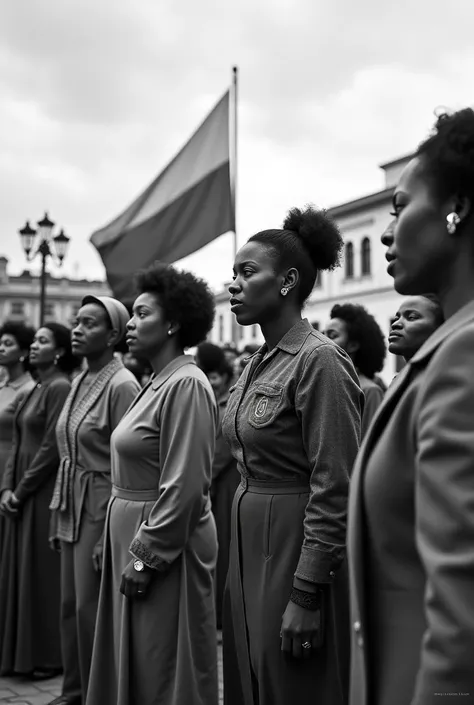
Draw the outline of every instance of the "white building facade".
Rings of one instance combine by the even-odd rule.
[[[359,199],[330,208],[328,212],[338,223],[344,238],[344,253],[341,267],[332,272],[323,272],[306,305],[304,314],[316,329],[323,330],[329,320],[331,308],[338,303],[357,303],[365,306],[374,317],[387,338],[391,320],[403,298],[393,290],[393,281],[386,271],[385,247],[381,243],[381,236],[391,220],[390,214],[393,191],[401,171],[412,156],[409,156],[381,165],[385,175],[385,184],[382,190]],[[221,345],[232,341],[233,316],[229,304],[229,294],[226,290],[216,295],[216,321],[210,336],[212,342]],[[258,326],[237,327],[237,339],[239,350],[249,343],[261,343],[263,339]],[[387,352],[385,366],[381,376],[388,384],[402,365],[401,359]]]
[[[0,324],[7,320],[23,321],[33,326],[38,326],[40,317],[40,278],[26,270],[21,275],[9,276],[8,271],[8,259],[0,256]],[[76,280],[67,278],[56,278],[48,275],[46,289],[45,321],[54,321],[70,326],[78,311],[83,297],[89,294],[100,295],[110,295],[110,289],[105,281]]]

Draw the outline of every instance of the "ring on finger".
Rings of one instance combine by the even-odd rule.
[[[302,648],[305,649],[311,649],[312,647],[311,643],[308,641],[304,641],[306,642],[302,643]]]

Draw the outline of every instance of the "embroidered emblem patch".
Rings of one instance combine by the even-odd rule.
[[[268,398],[266,397],[262,397],[256,405],[254,413],[255,417],[260,419],[263,418],[266,412],[268,404]]]

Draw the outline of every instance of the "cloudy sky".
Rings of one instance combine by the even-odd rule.
[[[90,233],[116,216],[153,179],[181,147],[230,83],[233,63],[240,67],[238,224],[240,243],[258,229],[280,226],[287,208],[311,202],[327,207],[384,187],[379,164],[410,152],[431,127],[435,107],[473,105],[474,45],[472,38],[474,4],[464,0],[399,0],[387,3],[376,0],[233,0],[3,0],[0,5],[0,253],[9,257],[12,274],[22,270],[25,263],[17,232],[28,217],[34,223],[47,208],[52,218],[73,238],[65,269],[70,275],[91,278],[105,276],[101,261],[89,241]],[[181,263],[219,287],[231,274],[232,238],[227,235]]]

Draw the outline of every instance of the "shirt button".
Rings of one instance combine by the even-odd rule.
[[[354,622],[353,627],[354,630],[358,635],[361,631],[361,624],[359,621],[355,621],[357,622]]]
[[[330,571],[329,573],[329,577],[333,578],[335,577],[335,573],[334,571]]]
[[[357,639],[357,643],[360,648],[362,648],[364,644],[364,641],[362,636],[359,636]]]

